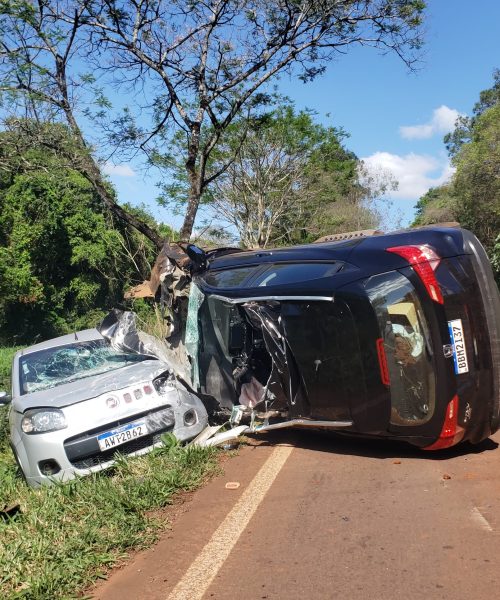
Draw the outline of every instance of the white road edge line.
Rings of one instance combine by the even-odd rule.
[[[471,516],[472,520],[476,522],[481,528],[492,533],[493,529],[488,521],[481,512],[478,507],[473,507],[471,511]]]
[[[240,498],[214,533],[211,538],[169,595],[167,600],[201,600],[217,574],[270,488],[292,451],[293,447],[278,446],[273,451]]]

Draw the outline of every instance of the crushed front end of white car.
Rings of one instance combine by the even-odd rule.
[[[44,342],[18,352],[13,361],[12,403],[10,413],[11,446],[19,466],[29,485],[36,486],[57,480],[64,481],[104,469],[112,465],[118,452],[122,455],[141,455],[161,444],[161,435],[170,431],[181,441],[187,441],[197,436],[207,425],[207,412],[200,399],[187,388],[174,374],[168,364],[150,355],[129,353],[112,348],[97,330],[87,330]]]

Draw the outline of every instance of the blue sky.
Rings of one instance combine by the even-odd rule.
[[[424,53],[422,62],[417,73],[411,73],[395,55],[383,55],[370,48],[355,48],[327,67],[327,72],[312,83],[304,84],[297,79],[283,78],[278,82],[279,91],[291,97],[299,108],[309,108],[316,111],[318,121],[342,127],[351,135],[345,144],[372,168],[389,171],[399,183],[399,189],[390,196],[394,221],[399,214],[404,225],[412,220],[415,202],[428,189],[445,181],[452,174],[442,139],[458,113],[470,114],[481,90],[492,86],[492,71],[500,66],[500,0],[428,0]],[[178,226],[180,222],[153,202],[157,192],[151,172],[146,179],[127,164],[110,170],[110,176],[118,191],[120,202],[144,203],[152,208],[158,219]]]

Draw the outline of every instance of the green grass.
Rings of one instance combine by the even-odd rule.
[[[169,504],[175,491],[193,489],[217,469],[216,452],[211,449],[173,447],[159,449],[145,456],[129,460],[121,459],[111,473],[101,473],[64,484],[32,491],[15,476],[14,465],[5,463],[0,466],[2,486],[0,504],[20,503],[21,513],[6,521],[0,520],[0,597],[39,599],[74,598],[97,579],[104,576],[108,568],[124,557],[129,549],[147,547],[155,541],[159,533],[167,524],[152,511]]]
[[[194,489],[217,470],[217,452],[212,449],[180,447],[172,437],[166,437],[166,445],[144,456],[133,459],[120,458],[113,469],[64,484],[35,490],[27,487],[23,480],[19,478],[12,454],[8,447],[6,408],[0,410],[0,509],[19,504],[20,512],[12,518],[0,516],[0,599],[29,599],[46,600],[81,597],[82,592],[98,579],[104,577],[108,568],[122,559],[130,549],[147,547],[157,539],[159,532],[168,525],[164,519],[160,519],[156,510],[170,504],[176,491]],[[0,353],[0,373],[4,381],[10,376],[4,366],[13,351],[2,349]]]
[[[20,349],[20,347],[0,347],[0,390],[9,391],[10,393],[10,384],[11,366],[13,357],[16,351]]]

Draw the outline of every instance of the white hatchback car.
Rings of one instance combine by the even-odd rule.
[[[115,454],[136,455],[145,453],[161,443],[161,434],[171,432],[181,441],[191,440],[207,426],[207,412],[200,399],[175,379],[166,364],[151,356],[121,352],[110,347],[97,330],[93,329],[63,336],[30,347],[16,353],[13,361],[10,418],[11,445],[19,466],[29,485],[36,486],[58,480],[66,480],[106,468],[113,464]]]

